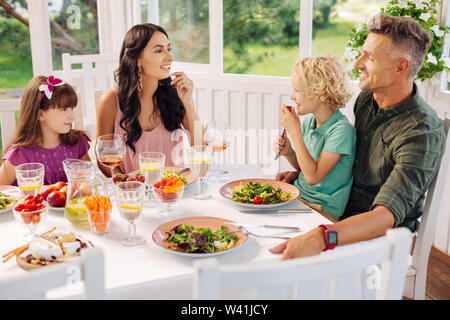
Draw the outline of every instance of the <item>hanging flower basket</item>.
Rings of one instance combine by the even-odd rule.
[[[445,26],[439,26],[437,18],[440,0],[416,1],[391,0],[388,4],[386,8],[382,8],[380,12],[392,16],[408,16],[419,22],[430,34],[432,41],[428,53],[420,70],[416,76],[416,79],[423,81],[427,79],[431,79],[438,73],[445,71],[450,71],[450,58],[442,55],[446,35],[450,32],[450,28]],[[355,61],[361,54],[361,48],[365,41],[368,35],[368,23],[378,12],[370,17],[367,21],[353,28],[344,55],[344,59],[351,67]],[[361,73],[358,69],[354,68],[350,71],[350,78],[357,79]]]

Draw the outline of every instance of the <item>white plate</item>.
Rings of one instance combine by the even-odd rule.
[[[50,205],[49,204],[48,209],[55,212],[64,212],[65,208],[66,207],[54,207]]]
[[[20,194],[20,190],[18,187],[9,185],[0,185],[0,193],[1,191],[4,195],[14,197],[19,195]],[[8,208],[0,209],[0,213],[6,212],[10,210],[14,207],[14,205]]]
[[[272,210],[286,205],[296,200],[300,193],[297,187],[288,183],[280,181],[269,179],[262,179],[256,178],[254,179],[245,179],[232,181],[222,186],[219,191],[222,197],[237,206],[249,208],[254,209],[259,211]],[[282,192],[292,193],[292,198],[287,201],[274,204],[260,204],[244,203],[232,200],[233,196],[233,188],[237,186],[243,186],[248,184],[250,182],[258,182],[262,184],[269,184],[275,188],[281,188]]]
[[[241,233],[236,234],[238,240],[236,244],[233,248],[227,250],[210,253],[187,253],[174,250],[168,247],[173,246],[166,241],[167,236],[166,232],[172,230],[172,228],[182,223],[196,227],[209,227],[213,232],[226,222],[233,222],[233,221],[226,219],[214,217],[188,217],[174,220],[163,224],[154,230],[152,237],[153,241],[159,246],[168,251],[176,255],[191,258],[203,258],[215,256],[227,253],[239,248],[248,240],[248,234]],[[227,225],[230,232],[232,231],[239,230],[238,226]]]

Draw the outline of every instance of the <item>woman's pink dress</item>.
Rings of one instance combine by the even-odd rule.
[[[168,166],[183,166],[183,129],[178,129],[172,132],[168,131],[164,126],[162,120],[157,127],[150,131],[142,131],[142,134],[138,140],[134,143],[135,153],[128,147],[123,163],[119,167],[124,174],[139,169],[138,155],[142,152],[160,152],[166,154],[165,165]],[[114,125],[114,133],[122,135],[126,141],[126,131],[120,127],[120,120],[122,116],[122,113],[118,107]]]

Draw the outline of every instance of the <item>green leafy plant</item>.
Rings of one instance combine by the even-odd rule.
[[[392,0],[388,4],[386,8],[382,8],[380,12],[392,16],[407,16],[411,17],[420,23],[430,34],[432,41],[427,55],[421,68],[415,78],[422,81],[433,78],[438,73],[444,71],[450,71],[450,58],[442,56],[442,52],[446,35],[450,31],[450,27],[440,26],[437,19],[439,0],[417,1]],[[361,55],[361,48],[365,41],[368,35],[368,23],[373,16],[372,16],[364,23],[362,23],[353,28],[348,41],[348,45],[344,54],[344,58],[350,65]],[[354,79],[359,78],[360,71],[355,68],[350,71],[350,77]]]

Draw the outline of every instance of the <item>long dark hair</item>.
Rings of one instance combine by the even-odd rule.
[[[122,117],[120,120],[120,125],[126,132],[126,144],[135,152],[134,143],[139,139],[142,134],[142,129],[139,123],[138,117],[141,111],[141,105],[138,92],[139,81],[138,58],[155,32],[160,32],[164,34],[168,37],[166,32],[162,27],[148,23],[133,26],[127,33],[123,42],[120,57],[119,67],[115,74],[115,80],[119,88],[118,96],[120,109],[122,113]],[[185,114],[184,106],[178,96],[176,88],[170,84],[172,79],[170,77],[159,81],[158,86],[152,98],[154,105],[153,115],[159,114],[165,127],[169,132],[181,128],[181,124]]]
[[[47,77],[41,75],[35,77],[28,82],[21,99],[21,104],[16,129],[13,137],[9,142],[5,151],[15,147],[29,147],[41,143],[43,138],[39,118],[39,110],[46,111],[52,108],[75,108],[78,103],[77,95],[71,85],[67,83],[63,85],[54,87],[52,96],[50,101],[39,89],[43,82],[47,80]],[[72,129],[67,133],[59,136],[64,143],[71,145],[75,145],[81,136],[85,134],[84,131]]]

